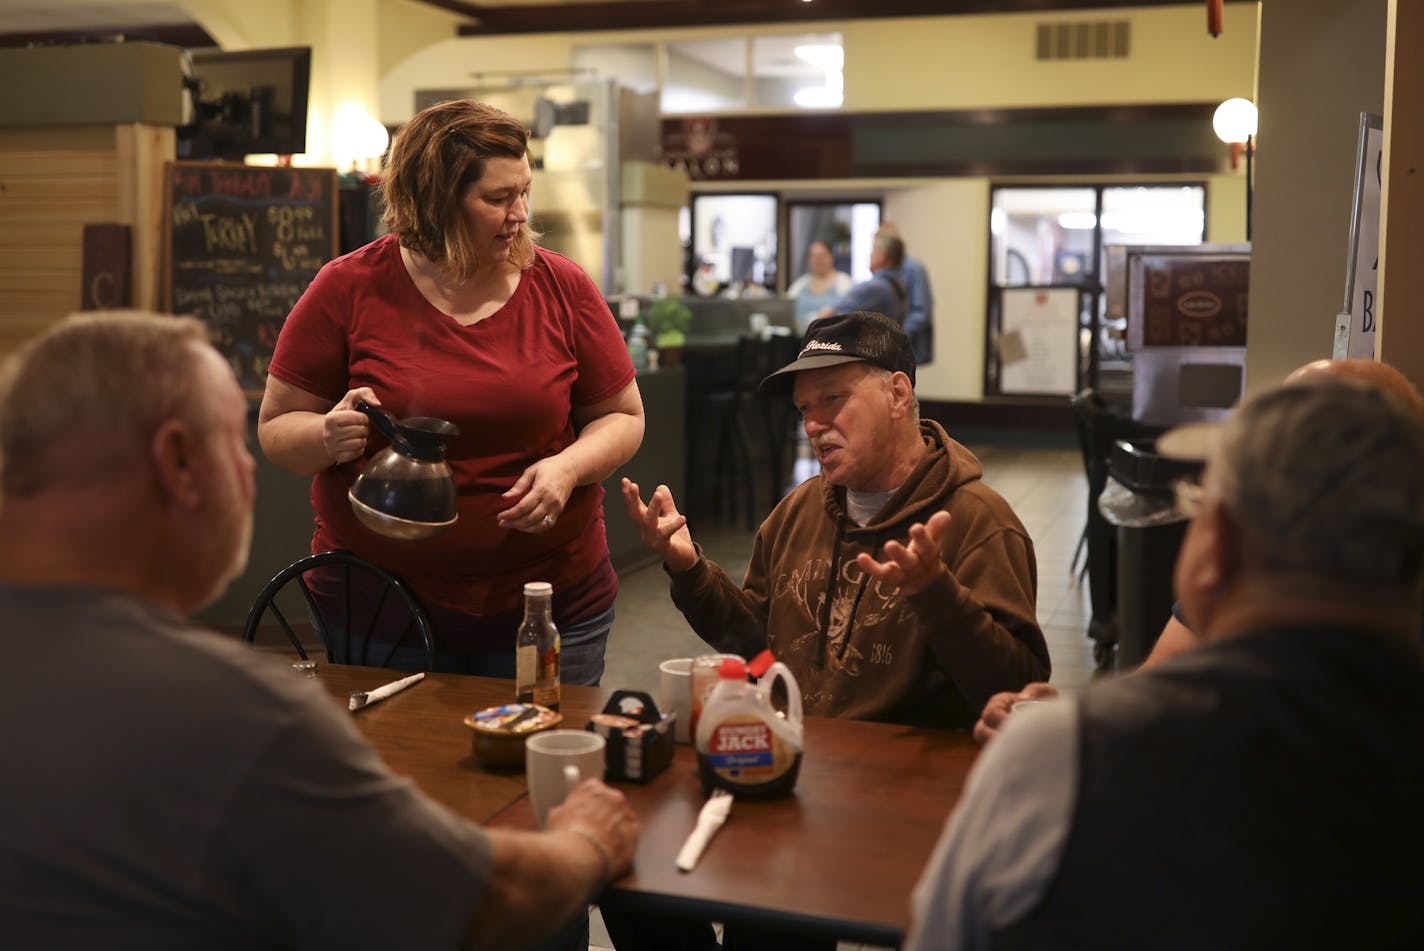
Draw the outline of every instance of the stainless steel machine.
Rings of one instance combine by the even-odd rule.
[[[532,209],[534,227],[542,234],[539,244],[577,261],[610,296],[633,288],[626,287],[622,233],[622,165],[631,161],[653,162],[656,157],[659,112],[656,93],[640,93],[604,79],[558,79],[527,77],[496,84],[416,91],[416,110],[450,99],[474,99],[500,108],[520,119],[532,132],[530,155],[534,170]]]
[[[1109,268],[1109,311],[1117,304],[1126,315],[1126,342],[1132,365],[1132,418],[1142,424],[1165,427],[1183,423],[1220,421],[1239,400],[1244,387],[1250,258],[1250,245],[1209,244],[1192,246],[1128,246],[1113,250],[1122,265]]]

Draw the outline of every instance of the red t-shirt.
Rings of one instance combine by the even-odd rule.
[[[354,387],[369,386],[394,417],[431,416],[452,421],[462,433],[446,445],[458,492],[458,522],[442,534],[424,541],[395,541],[373,533],[356,520],[346,494],[367,459],[387,446],[373,426],[365,458],[326,469],[313,478],[312,501],[317,515],[312,551],[347,547],[404,578],[423,599],[481,617],[522,610],[524,581],[541,580],[554,584],[557,615],[576,621],[608,608],[616,592],[616,578],[609,563],[600,484],[576,487],[554,529],[538,535],[500,529],[494,516],[511,504],[499,498],[534,460],[563,450],[575,440],[570,409],[612,397],[635,377],[618,325],[597,287],[578,266],[557,253],[538,248],[536,263],[522,272],[516,292],[498,312],[467,327],[437,310],[420,294],[402,262],[397,237],[389,235],[325,265],[286,319],[268,371],[284,382],[334,402]]]

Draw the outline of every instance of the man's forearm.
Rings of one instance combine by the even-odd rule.
[[[924,590],[907,599],[921,617],[935,657],[944,670],[952,672],[954,682],[972,709],[979,709],[995,692],[1018,689],[1034,680],[1047,680],[1050,670],[1046,643],[1029,607],[1014,611],[999,606],[993,611],[974,592],[947,573]]]
[[[494,830],[489,833],[494,855],[489,882],[473,917],[465,945],[467,949],[533,947],[579,913],[583,914],[603,882],[604,867],[599,854],[582,836],[571,832],[541,834]]]
[[[720,567],[703,556],[699,546],[699,560],[690,570],[679,572],[668,569],[673,601],[696,633],[715,650],[750,657],[767,646],[765,602],[760,602],[734,582]]]

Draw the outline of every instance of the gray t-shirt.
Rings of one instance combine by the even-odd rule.
[[[973,767],[963,794],[923,872],[912,898],[914,924],[903,947],[908,951],[966,951],[989,948],[989,935],[1023,918],[1042,901],[1059,866],[1070,828],[1078,783],[1077,703],[1063,698],[1015,712]]]
[[[490,873],[491,847],[479,827],[449,813],[390,772],[318,684],[149,602],[115,592],[73,587],[29,588],[0,584],[0,636],[5,642],[5,687],[0,692],[0,770],[0,932],[7,948],[441,948],[457,947]]]

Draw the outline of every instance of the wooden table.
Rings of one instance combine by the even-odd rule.
[[[673,858],[693,827],[703,800],[693,748],[679,745],[672,767],[646,785],[618,783],[642,818],[643,830],[633,872],[609,886],[599,904],[623,911],[732,922],[891,947],[901,942],[909,917],[909,894],[962,788],[977,749],[966,734],[826,718],[806,718],[806,752],[793,796],[777,800],[740,800],[693,873],[678,873]],[[460,814],[495,827],[535,828],[522,774],[490,774],[474,761],[463,717],[473,710],[513,699],[509,681],[431,674],[422,683],[355,716],[361,730],[396,772],[409,776],[427,793]],[[393,672],[322,664],[317,676],[344,703],[347,694],[395,679]],[[568,726],[580,727],[611,691],[600,688],[565,687],[563,711]]]
[[[486,707],[515,701],[512,681],[450,674],[427,674],[426,679],[390,698],[352,714],[357,727],[395,772],[411,778],[425,793],[461,816],[483,824],[527,792],[523,770],[497,771],[484,768],[473,756],[471,730],[462,722],[467,715]],[[403,671],[318,663],[316,678],[345,708],[350,692],[369,690],[409,674]],[[581,729],[591,714],[601,709],[604,694],[600,689],[566,687],[562,709],[567,725]]]

